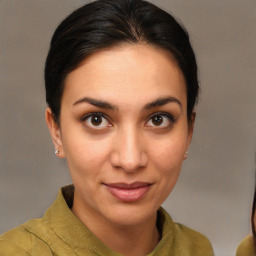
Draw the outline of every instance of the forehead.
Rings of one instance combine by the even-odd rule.
[[[131,102],[151,101],[155,98],[169,96],[175,97],[186,104],[186,89],[185,80],[181,71],[174,57],[166,50],[147,45],[136,44],[134,45],[124,45],[100,51],[91,55],[82,62],[77,69],[71,72],[67,77],[65,81],[65,87],[62,100],[71,104],[82,97],[94,97],[110,101],[114,101],[118,104],[131,104]]]

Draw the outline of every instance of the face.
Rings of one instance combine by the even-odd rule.
[[[61,104],[60,127],[55,124],[52,118],[51,111],[47,109],[46,118],[55,146],[59,151],[59,157],[66,158],[75,189],[75,195],[73,209],[77,214],[89,216],[95,219],[121,225],[136,225],[155,216],[158,209],[172,190],[176,182],[192,136],[192,126],[188,126],[186,88],[184,77],[172,55],[164,50],[144,45],[125,45],[96,53],[87,58],[79,67],[67,76]]]

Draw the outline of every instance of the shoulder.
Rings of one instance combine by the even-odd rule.
[[[162,226],[163,236],[171,236],[173,240],[173,255],[180,255],[185,256],[189,255],[204,256],[213,256],[214,254],[212,246],[210,242],[207,237],[200,233],[182,224],[174,222],[169,214],[162,207],[159,211],[160,220],[164,220],[164,224]]]
[[[190,255],[205,256],[213,256],[214,254],[212,246],[208,238],[204,235],[199,232],[192,229],[182,224],[178,223],[174,223],[175,233],[175,243],[178,251],[185,247],[190,249]]]
[[[252,256],[254,255],[254,251],[253,240],[251,235],[250,235],[246,237],[239,243],[241,244],[239,244],[236,252],[236,256]]]
[[[32,225],[36,228],[41,226],[40,225],[41,222],[39,218],[38,220],[32,220],[25,223],[1,235],[0,236],[0,256],[19,255],[19,256],[38,255],[42,255],[48,256],[52,255],[51,251],[47,244],[39,237],[33,233],[29,231],[28,227]]]
[[[210,244],[210,243],[207,237],[199,232],[188,227],[182,224],[178,223],[174,223],[175,231],[176,235],[178,238],[182,237],[186,240],[188,240],[192,242],[201,243],[203,243]]]

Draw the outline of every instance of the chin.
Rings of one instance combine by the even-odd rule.
[[[125,226],[130,226],[139,225],[147,221],[151,218],[155,218],[157,211],[158,208],[154,209],[151,206],[150,208],[146,207],[143,204],[139,205],[126,204],[118,207],[113,207],[111,212],[105,212],[105,216],[109,221],[118,225]]]

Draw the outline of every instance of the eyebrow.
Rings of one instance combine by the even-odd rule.
[[[105,101],[95,99],[87,97],[84,97],[73,103],[73,106],[81,103],[88,103],[97,107],[105,109],[117,110],[118,108],[118,107],[109,103]]]
[[[168,103],[177,103],[180,107],[182,110],[182,104],[177,98],[173,97],[163,97],[165,98],[161,98],[157,99],[154,101],[150,103],[146,104],[144,108],[146,109],[150,109],[156,107],[162,106]]]
[[[82,98],[73,103],[73,106],[83,103],[88,103],[95,106],[100,108],[114,110],[118,110],[118,107],[115,105],[113,105],[105,101],[94,99],[89,97],[86,97]],[[144,109],[149,109],[157,107],[162,106],[168,103],[177,103],[180,107],[182,110],[182,105],[181,103],[177,98],[169,96],[170,97],[159,98],[154,101],[149,103],[144,106]]]

